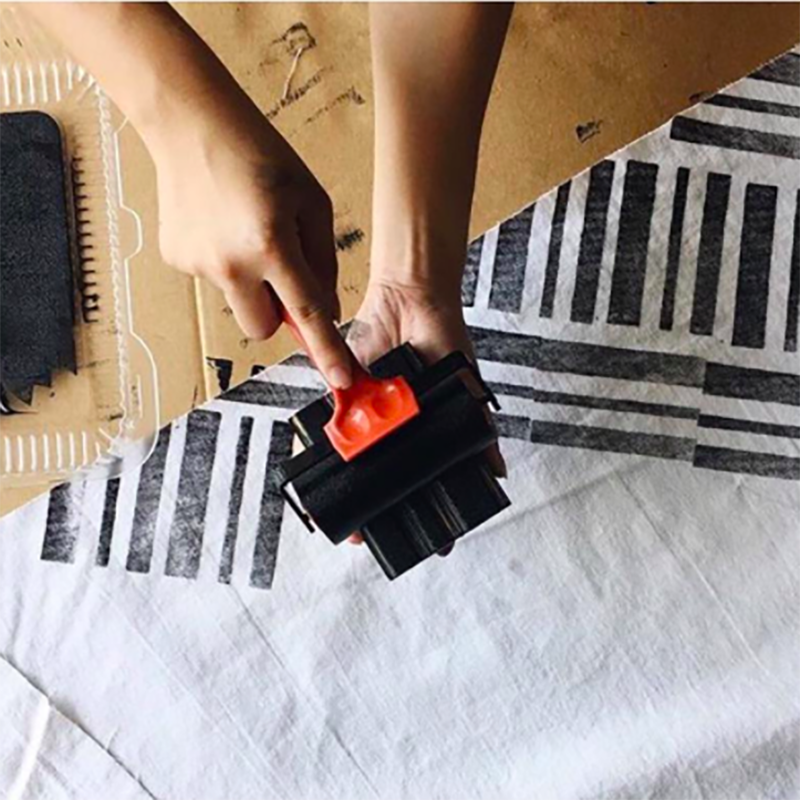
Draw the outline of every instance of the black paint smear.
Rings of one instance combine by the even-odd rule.
[[[651,222],[653,214],[658,170],[658,165],[629,160],[626,168],[614,266],[613,270],[608,315],[608,323],[638,326],[641,322],[641,309],[645,284]]]
[[[684,221],[687,198],[690,170],[684,167],[680,167],[677,173],[673,201],[672,215],[669,235],[667,263],[660,318],[660,329],[665,330],[673,330],[675,300],[679,275]]]
[[[252,379],[241,384],[220,397],[218,400],[293,409],[299,408],[309,404],[324,394],[324,390],[256,380]],[[284,366],[287,362],[282,362]]]
[[[274,576],[285,503],[282,493],[274,481],[276,467],[291,456],[293,433],[292,427],[288,423],[273,422],[264,486],[261,502],[258,528],[254,550],[250,581],[250,585],[257,588],[267,589],[271,588]]]
[[[551,224],[551,228],[540,310],[540,318],[552,318],[556,295],[564,228],[568,206],[571,187],[571,182],[567,182],[558,187]]]
[[[522,397],[541,403],[580,407],[682,419],[697,419],[700,412],[697,408],[594,396],[578,395],[537,389],[533,387],[493,382],[486,383],[495,394]]]
[[[721,125],[679,116],[673,120],[669,136],[674,140],[747,152],[752,152],[792,159],[800,159],[800,138],[781,134],[772,133],[732,126]]]
[[[470,333],[478,359],[535,368],[544,371],[649,382],[700,388],[703,384],[705,361],[699,357],[610,347],[584,343],[553,340],[535,336],[470,327]]]
[[[496,419],[500,436],[519,438],[534,443],[620,453],[642,455],[685,461],[691,461],[695,447],[694,439],[595,427],[543,421],[498,414]]]
[[[120,485],[120,478],[107,481],[99,536],[95,562],[98,567],[107,567],[109,563],[114,526],[117,512],[117,502]]]
[[[250,444],[254,421],[252,417],[244,416],[240,421],[233,477],[229,497],[228,517],[218,576],[219,582],[230,583],[238,534],[239,518],[242,504]]]
[[[350,228],[336,234],[335,241],[335,247],[338,252],[349,251],[365,240],[366,236],[365,232],[359,228]]]
[[[577,137],[581,145],[600,133],[602,128],[603,120],[591,120],[587,122],[576,126],[575,131]]]
[[[525,279],[529,241],[535,205],[531,205],[512,218],[507,220],[500,225],[492,275],[492,282],[489,299],[489,308],[510,313],[520,313]]]
[[[164,476],[165,467],[171,436],[171,426],[166,426],[160,430],[155,448],[141,469],[137,491],[128,553],[126,563],[126,569],[133,572],[146,573],[150,570],[156,526]]]
[[[713,363],[709,363],[706,369],[704,393],[710,395],[778,403],[800,407],[800,375],[739,367]]]
[[[797,192],[796,201],[793,244],[790,265],[790,281],[787,302],[787,311],[784,350],[788,352],[797,352],[798,346],[798,319],[800,315],[800,191]]]
[[[736,346],[762,349],[765,344],[770,274],[778,192],[777,187],[749,183],[746,189],[743,224],[741,237],[739,271],[736,293],[734,326],[732,344]]]
[[[795,439],[800,439],[800,427],[733,418],[704,414],[699,417],[698,423],[699,427],[744,432],[762,435]]]
[[[463,306],[468,307],[474,306],[480,268],[480,264],[484,241],[484,236],[481,236],[470,244],[468,248],[462,283],[461,296]]]
[[[778,83],[795,86],[800,86],[800,55],[793,53],[788,53],[783,56],[757,70],[748,77],[752,79]]]
[[[580,243],[571,313],[572,322],[592,323],[594,319],[600,272],[606,235],[607,217],[615,165],[614,161],[603,161],[591,169],[583,226]]]
[[[41,560],[64,563],[73,563],[74,559],[76,542],[80,523],[77,486],[71,483],[66,483],[56,487],[50,492],[45,531],[41,554]]]
[[[224,392],[229,389],[232,376],[233,364],[232,360],[223,358],[206,357],[206,363],[215,370],[217,377],[220,391]]]
[[[690,325],[691,332],[698,335],[712,335],[714,327],[724,239],[725,223],[728,209],[731,181],[731,176],[714,173],[709,173],[707,183],[698,255],[692,314]]]
[[[221,413],[198,410],[190,413],[186,421],[186,439],[180,473],[175,509],[171,527],[165,573],[170,576],[196,578],[199,570],[205,522],[212,472],[216,457],[216,447],[221,419]]]
[[[693,463],[695,467],[727,472],[751,474],[766,477],[793,480],[800,480],[800,459],[787,456],[765,453],[746,451],[701,445],[697,445]]]
[[[2,141],[2,158],[0,162],[0,300],[0,386],[7,395],[30,404],[34,385],[50,385],[53,373],[60,370],[76,371],[76,357],[73,334],[75,285],[73,280],[69,232],[71,214],[67,198],[66,166],[60,130],[55,120],[41,111],[0,114],[0,137]]]
[[[705,101],[707,105],[751,111],[757,113],[769,114],[788,117],[800,118],[800,107],[781,103],[728,95],[717,95]]]

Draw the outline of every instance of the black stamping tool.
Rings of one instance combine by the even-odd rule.
[[[492,472],[485,451],[498,437],[486,406],[497,402],[468,358],[462,352],[453,353],[427,367],[408,343],[387,353],[356,378],[351,390],[330,393],[295,414],[290,421],[305,449],[282,464],[275,477],[288,503],[311,531],[318,528],[336,545],[358,530],[387,576],[393,579],[443,549],[511,504]]]

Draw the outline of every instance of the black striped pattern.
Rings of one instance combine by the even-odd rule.
[[[240,416],[235,442],[220,439],[222,412],[200,409],[160,431],[155,448],[141,469],[122,478],[106,481],[96,521],[81,507],[85,484],[78,482],[58,486],[50,495],[40,557],[44,561],[73,563],[84,517],[90,524],[85,527],[98,533],[92,562],[99,568],[115,568],[111,547],[119,527],[118,518],[122,480],[137,482],[124,567],[129,573],[155,573],[152,565],[160,529],[167,539],[164,572],[166,576],[197,579],[203,559],[215,556],[203,545],[211,523],[225,528],[218,554],[217,581],[223,584],[236,583],[236,567],[240,525],[244,511],[246,477],[253,464],[251,454],[256,427],[253,415]],[[292,431],[287,422],[275,421],[268,427],[271,432],[256,535],[244,580],[256,588],[269,589],[273,582],[283,516],[283,497],[271,481],[277,463],[291,455]],[[273,408],[300,408],[310,396],[318,397],[320,392],[303,387],[275,384],[267,392],[263,386],[244,385],[235,396],[250,406],[257,395],[275,400],[275,405],[263,405],[258,414]],[[215,463],[223,454],[234,465],[225,519],[212,521],[206,518]],[[165,474],[166,461],[181,440],[175,435],[176,426],[186,426],[185,439],[179,452],[180,468],[176,486],[168,490]],[[174,493],[174,507],[166,529],[157,525],[159,514],[164,514],[166,493]]]

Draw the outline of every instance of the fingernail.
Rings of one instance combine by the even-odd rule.
[[[450,543],[452,544],[447,545],[438,551],[437,550],[437,555],[441,557],[447,557],[451,553],[454,548],[454,544]]]
[[[329,383],[332,388],[341,389],[347,389],[351,383],[351,376],[348,370],[340,366],[335,366],[329,371],[328,378]]]

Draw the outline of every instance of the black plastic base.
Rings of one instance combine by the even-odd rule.
[[[408,379],[420,404],[421,414],[350,462],[345,462],[329,443],[322,428],[332,414],[332,398],[327,395],[296,414],[291,421],[307,449],[281,466],[279,481],[287,500],[312,531],[312,523],[337,545],[358,529],[388,577],[392,579],[449,545],[508,506],[510,502],[489,467],[484,450],[498,438],[485,406],[495,400],[463,353],[454,353],[430,367],[425,367],[410,344],[390,352],[370,367],[378,378],[401,374]]]

